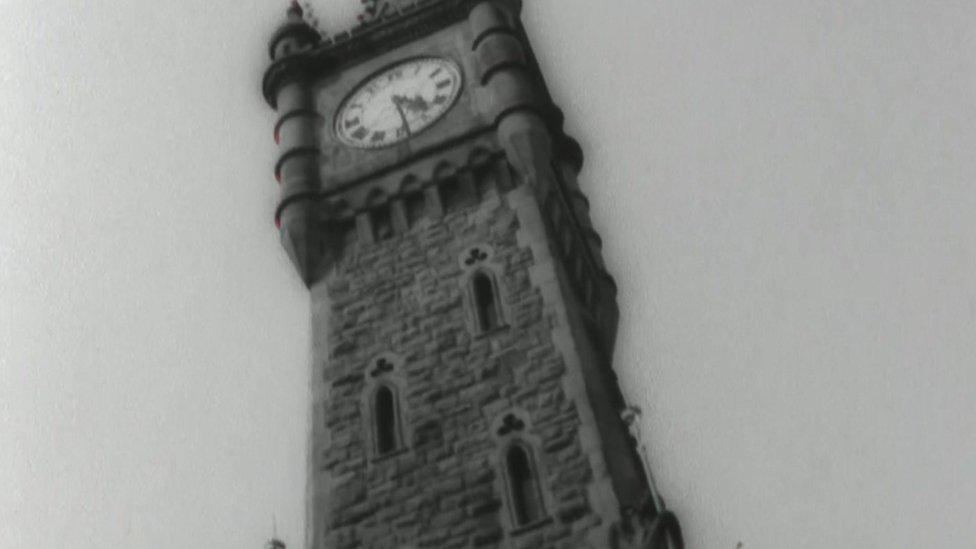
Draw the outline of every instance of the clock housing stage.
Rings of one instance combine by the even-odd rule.
[[[311,108],[322,116],[317,132],[319,178],[324,189],[335,188],[382,173],[404,169],[436,151],[441,151],[475,135],[493,141],[493,119],[484,113],[485,91],[480,83],[479,62],[469,49],[472,38],[468,24],[460,22],[436,31],[423,40],[410,42],[393,49],[375,51],[360,58],[351,58],[313,82]],[[439,90],[437,84],[450,81]]]
[[[390,146],[410,138],[434,124],[453,106],[461,90],[462,80],[460,67],[452,60],[436,57],[407,59],[383,70],[363,82],[343,103],[335,117],[334,128],[339,140],[352,147],[371,149]]]

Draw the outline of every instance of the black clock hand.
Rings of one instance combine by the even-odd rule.
[[[395,106],[399,114],[408,137],[412,135],[410,129],[409,124],[402,107],[402,103],[405,99],[404,97],[393,95],[391,99]]]

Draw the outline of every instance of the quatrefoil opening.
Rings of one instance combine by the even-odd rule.
[[[488,255],[484,251],[479,248],[475,247],[470,250],[469,254],[467,259],[465,259],[465,264],[469,266],[473,266],[478,263],[482,262],[487,259]]]
[[[482,243],[471,247],[462,252],[459,257],[459,262],[464,270],[471,270],[492,260],[494,253],[491,247]]]

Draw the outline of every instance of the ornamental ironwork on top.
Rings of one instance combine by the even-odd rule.
[[[288,22],[276,32],[269,46],[273,63],[266,71],[262,86],[264,96],[269,105],[276,107],[275,92],[281,85],[298,77],[323,73],[396,48],[468,17],[473,7],[485,0],[366,0],[362,16],[351,28],[332,34],[323,31],[322,21],[324,17],[309,0],[300,3],[295,2],[289,10]],[[314,48],[300,47],[284,52],[283,37],[294,39],[305,46],[314,44]],[[499,3],[507,4],[517,13],[521,11],[522,0],[494,0]]]

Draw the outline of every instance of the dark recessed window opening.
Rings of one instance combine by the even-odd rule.
[[[450,179],[440,183],[439,190],[443,208],[445,212],[453,212],[462,208],[464,204],[464,198],[461,188],[456,179]]]
[[[371,213],[371,219],[374,236],[374,241],[379,242],[393,237],[393,229],[391,215],[389,204],[375,209]]]
[[[344,247],[349,247],[355,244],[357,240],[357,231],[356,224],[354,219],[349,219],[337,224],[336,229],[336,233],[342,235],[342,243]]]
[[[474,297],[477,315],[478,326],[481,331],[487,331],[495,329],[501,326],[501,321],[498,308],[495,289],[491,279],[487,274],[480,272],[475,274],[472,281]]]
[[[494,172],[490,170],[485,169],[477,171],[476,175],[476,191],[479,199],[485,198],[491,192],[496,189],[496,180]]]
[[[421,192],[417,192],[406,195],[405,203],[408,221],[408,226],[413,227],[426,213],[426,203],[424,194]]]
[[[397,450],[396,406],[394,392],[388,387],[383,386],[376,391],[375,398],[375,407],[374,412],[376,432],[377,453],[381,455]]]
[[[544,516],[542,501],[537,479],[532,467],[528,453],[524,448],[518,445],[513,445],[508,451],[506,459],[514,518],[517,527],[528,525],[541,520]]]

